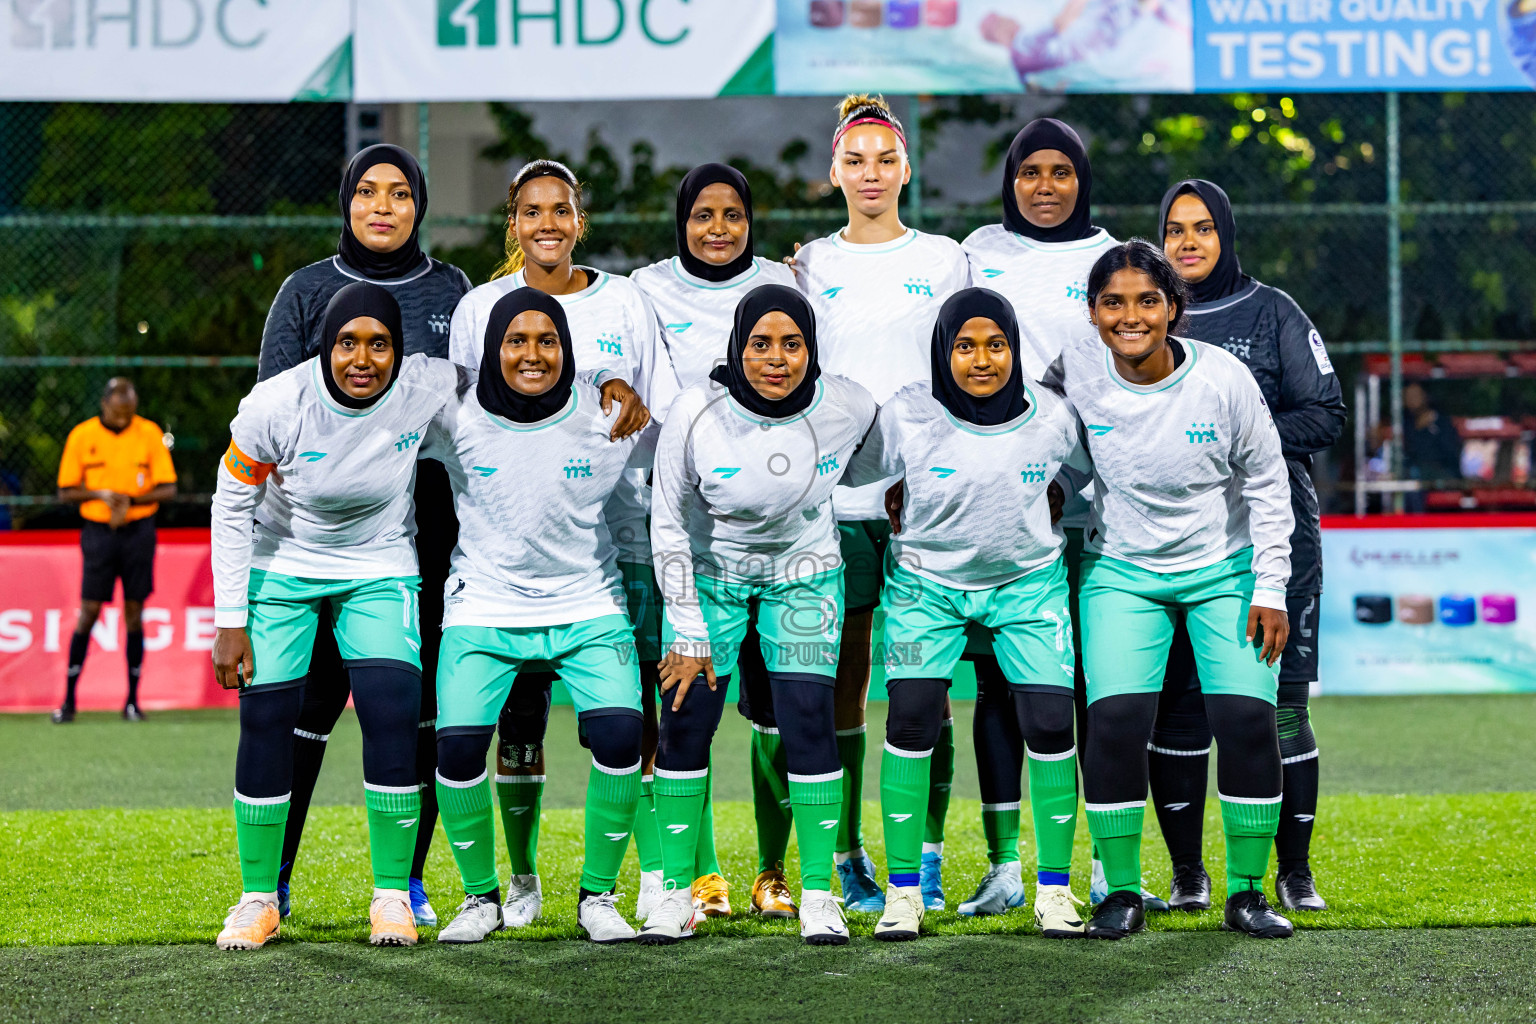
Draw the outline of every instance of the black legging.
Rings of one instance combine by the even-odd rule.
[[[442,635],[443,593],[459,529],[446,470],[435,460],[418,461],[414,495],[421,582],[419,596],[422,678],[419,725],[414,754],[416,781],[422,785],[422,809],[411,872],[413,879],[421,877],[436,825],[438,811],[434,779],[437,757],[435,734],[437,667]],[[322,602],[320,619],[295,730],[296,739],[292,748],[292,800],[284,837],[280,880],[286,883],[291,875],[329,737],[353,692],[337,646],[327,603]]]
[[[801,674],[768,672],[766,690],[772,704],[766,707],[755,693],[752,706],[753,721],[762,723],[757,716],[766,712],[780,731],[788,772],[797,775],[824,775],[841,770],[836,743],[832,679]],[[660,695],[661,717],[656,767],[665,771],[700,771],[709,765],[709,748],[723,712],[730,676],[717,678],[717,689],[711,692],[702,678],[694,682],[678,711],[672,711],[673,692]]]

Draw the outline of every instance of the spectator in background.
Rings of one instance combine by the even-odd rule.
[[[1403,443],[1404,471],[1409,478],[1423,481],[1458,480],[1462,477],[1460,465],[1462,440],[1450,417],[1443,416],[1431,406],[1425,389],[1419,383],[1410,383],[1404,388],[1402,401],[1404,410]]]
[[[137,415],[138,398],[134,384],[123,377],[109,379],[102,395],[100,415],[75,426],[67,438],[58,475],[59,501],[79,504],[83,561],[82,603],[70,643],[66,694],[63,704],[51,715],[54,723],[72,722],[76,709],[76,691],[92,630],[104,603],[112,601],[118,577],[123,582],[123,611],[127,634],[128,691],[122,717],[133,722],[144,718],[137,703],[144,644],[141,618],[144,600],[152,593],[156,537],[154,517],[160,503],[174,496],[176,476],[165,437],[157,425]]]

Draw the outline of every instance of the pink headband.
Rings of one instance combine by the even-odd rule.
[[[842,137],[855,126],[872,123],[882,125],[891,129],[897,136],[903,148],[906,148],[906,141],[903,133],[895,124],[884,118],[871,116],[857,119],[850,122],[837,132],[834,138],[833,147],[835,151]]]

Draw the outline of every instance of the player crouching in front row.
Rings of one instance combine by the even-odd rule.
[[[615,414],[604,416],[599,391],[576,377],[570,328],[560,302],[540,291],[523,287],[500,298],[490,311],[477,383],[452,398],[429,430],[423,457],[443,461],[452,485],[461,530],[445,592],[445,614],[438,683],[438,793],[441,815],[467,895],[454,919],[437,936],[444,943],[476,943],[503,927],[486,756],[497,720],[518,672],[531,663],[547,663],[568,686],[593,758],[585,801],[585,853],[577,921],[595,943],[623,942],[636,935],[615,909],[613,892],[641,792],[641,695],[634,641],[613,542],[601,514],[629,462],[644,457],[638,435],[610,441]]]
[[[370,912],[374,945],[413,945],[417,939],[407,888],[420,811],[420,791],[414,765],[421,687],[417,558],[406,523],[410,510],[418,440],[454,390],[459,372],[445,360],[402,355],[400,309],[387,289],[360,281],[338,291],[326,308],[323,353],[256,386],[240,405],[213,499],[212,539],[217,631],[213,655],[216,678],[225,689],[240,688],[241,736],[237,755],[234,803],[243,892],[216,941],[220,949],[257,949],[279,934],[278,876],[292,780],[293,741],[321,605],[329,601],[341,656],[347,666],[364,741],[364,783],[375,889]]]

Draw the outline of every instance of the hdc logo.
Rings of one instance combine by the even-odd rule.
[[[47,49],[98,48],[98,34],[113,31],[112,43],[125,38],[129,49],[140,49],[142,39],[150,49],[181,49],[198,43],[208,29],[226,46],[246,50],[260,45],[268,34],[264,31],[238,36],[231,31],[231,8],[241,7],[233,21],[248,25],[252,13],[266,7],[265,0],[179,0],[172,15],[162,3],[114,5],[112,10],[99,10],[100,3],[81,0],[11,0],[10,43],[18,49]]]
[[[540,11],[525,11],[526,0],[437,0],[437,42],[440,47],[496,47],[504,40],[513,47],[522,45],[525,25],[541,26],[551,32],[554,46],[562,46],[573,33],[577,46],[603,46],[618,42],[627,31],[637,31],[651,44],[668,47],[685,41],[691,28],[676,23],[686,0],[542,0]],[[656,18],[657,8],[672,8],[665,17]]]

